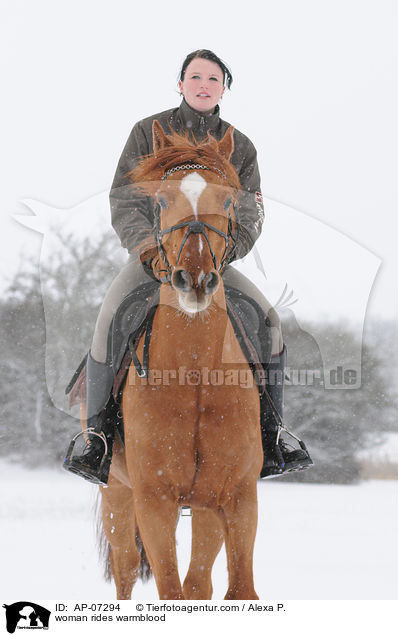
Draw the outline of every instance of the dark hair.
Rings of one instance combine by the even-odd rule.
[[[184,80],[186,68],[190,64],[193,59],[199,58],[208,60],[213,62],[217,64],[221,69],[223,73],[223,82],[229,90],[233,80],[232,74],[230,70],[227,66],[216,54],[209,50],[205,49],[200,49],[188,54],[183,63],[179,77],[180,82]]]

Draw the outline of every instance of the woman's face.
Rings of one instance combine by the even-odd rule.
[[[195,58],[190,63],[185,70],[184,80],[179,82],[179,88],[185,99],[191,108],[201,112],[212,112],[224,93],[225,88],[223,84],[223,73],[218,64],[208,60],[200,58]]]

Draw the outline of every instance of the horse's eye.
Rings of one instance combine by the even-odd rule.
[[[230,206],[232,201],[231,198],[227,198],[224,203],[223,206],[223,207],[226,211]]]
[[[159,197],[158,200],[158,202],[160,206],[162,209],[166,209],[168,207],[168,203],[166,199],[163,197]]]

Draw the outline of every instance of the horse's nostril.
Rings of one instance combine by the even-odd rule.
[[[219,281],[219,276],[217,272],[211,272],[206,275],[204,282],[205,292],[206,293],[212,293],[218,285]]]
[[[191,289],[192,285],[191,278],[189,274],[186,270],[180,269],[182,270],[177,270],[173,272],[172,279],[172,283],[175,288],[183,291],[187,291]]]

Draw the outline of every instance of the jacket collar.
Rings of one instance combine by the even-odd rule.
[[[179,108],[179,114],[182,122],[185,129],[192,132],[195,137],[202,138],[206,136],[208,132],[215,131],[219,125],[220,119],[219,113],[220,109],[217,104],[213,113],[207,114],[197,111],[190,107],[184,98]]]

